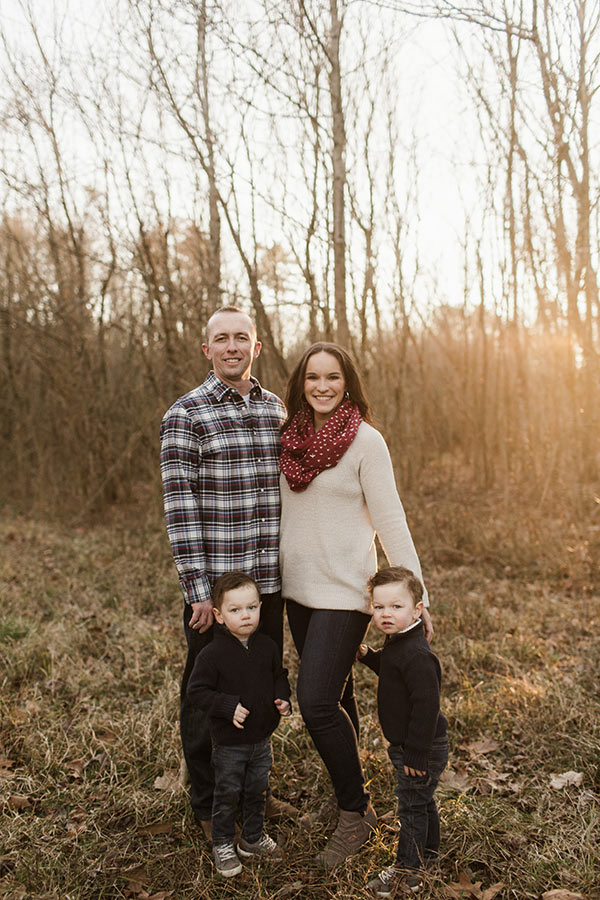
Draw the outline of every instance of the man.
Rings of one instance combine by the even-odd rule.
[[[285,408],[279,397],[262,389],[257,380],[251,376],[251,366],[262,350],[253,321],[236,306],[218,309],[207,322],[203,353],[212,363],[212,370],[202,384],[176,401],[165,415],[161,428],[161,467],[167,529],[185,601],[184,625],[188,654],[181,686],[180,727],[183,750],[190,777],[190,799],[194,816],[209,838],[213,787],[210,739],[206,714],[189,701],[185,691],[197,654],[212,638],[213,619],[211,589],[219,575],[238,569],[253,577],[261,590],[261,630],[274,639],[282,651],[283,639],[283,620],[278,559],[280,505],[279,490],[279,428],[285,417]],[[269,797],[266,813],[270,818],[296,813],[293,807]]]

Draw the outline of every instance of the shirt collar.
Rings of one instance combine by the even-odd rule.
[[[385,642],[388,643],[393,642],[397,640],[401,640],[406,634],[411,632],[416,629],[420,626],[423,626],[423,620],[420,618],[403,630],[392,635],[387,636]]]
[[[208,374],[205,380],[205,385],[209,392],[219,401],[235,395],[241,396],[237,390],[221,381],[212,370]],[[250,380],[252,383],[252,387],[249,393],[253,397],[263,399],[263,393],[261,385],[255,377],[251,375]]]

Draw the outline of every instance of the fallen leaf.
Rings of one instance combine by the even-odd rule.
[[[542,900],[584,900],[583,895],[565,890],[561,889],[556,889],[549,891],[542,894]]]
[[[520,793],[522,789],[520,784],[514,780],[510,780],[512,777],[510,773],[499,773],[492,771],[478,780],[479,788],[483,794],[489,793],[493,791],[498,791],[515,793]]]
[[[482,882],[472,883],[466,872],[462,871],[459,874],[459,881],[444,886],[444,892],[446,896],[453,898],[460,898],[466,894],[480,899],[482,896],[481,886]]]
[[[83,759],[78,759],[70,760],[67,764],[67,771],[70,777],[77,779],[82,777],[86,762],[86,760],[82,758]]]
[[[21,810],[30,807],[31,805],[29,798],[25,796],[13,794],[8,797],[8,804],[11,809],[17,810]]]
[[[138,865],[126,870],[122,872],[123,877],[139,883],[146,883],[149,881],[149,877],[144,865]]]
[[[483,891],[482,900],[491,900],[501,891],[504,886],[504,882],[498,882],[490,887]]]
[[[583,780],[583,773],[580,773],[572,771],[568,771],[559,775],[553,775],[550,780],[550,786],[555,789],[559,790],[567,786],[573,785],[577,786],[581,784]]]
[[[179,773],[175,771],[167,771],[162,776],[158,776],[155,780],[153,786],[155,789],[176,791],[180,789],[179,777]]]
[[[465,747],[472,756],[479,756],[499,749],[500,745],[497,741],[487,736],[479,740],[470,743]]]
[[[456,790],[460,792],[464,792],[468,790],[473,786],[471,780],[464,769],[456,771],[450,768],[447,768],[442,775],[440,779],[440,785],[444,788],[452,790]]]

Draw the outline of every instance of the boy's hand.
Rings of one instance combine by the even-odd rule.
[[[420,771],[412,768],[405,765],[404,768],[405,775],[414,777],[421,776],[425,776],[427,771]]]
[[[364,644],[361,643],[358,648],[356,653],[355,660],[356,662],[359,658],[363,658],[367,654],[368,650],[368,645]]]
[[[235,710],[232,720],[235,727],[239,729],[243,729],[244,727],[243,723],[249,715],[249,711],[240,704],[242,703],[238,703]]]
[[[291,707],[289,701],[280,699],[275,699],[274,702],[281,716],[289,716],[291,713]]]

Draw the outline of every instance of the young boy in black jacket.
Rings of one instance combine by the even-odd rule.
[[[371,599],[374,625],[387,636],[382,650],[374,651],[364,644],[360,645],[358,658],[379,675],[378,692],[378,713],[384,735],[390,743],[388,754],[397,771],[398,818],[401,825],[395,865],[383,870],[367,887],[375,897],[390,897],[402,886],[417,891],[423,882],[417,871],[429,860],[437,858],[440,844],[440,824],[434,797],[434,792],[448,759],[447,720],[440,710],[441,666],[425,638],[421,619],[423,586],[411,571],[399,565],[378,572],[369,579],[368,588]]]
[[[211,825],[214,861],[219,874],[228,877],[241,873],[240,856],[266,855],[280,860],[282,853],[275,841],[264,832],[264,816],[269,776],[272,766],[271,735],[279,723],[280,715],[290,715],[290,688],[277,645],[271,638],[257,631],[260,618],[260,595],[255,581],[243,572],[235,571],[221,576],[214,584],[212,596],[215,620],[213,641],[198,654],[187,688],[188,697],[209,713],[209,725],[213,746],[212,758],[215,780]],[[234,844],[236,811],[241,800],[242,832],[236,851]]]

